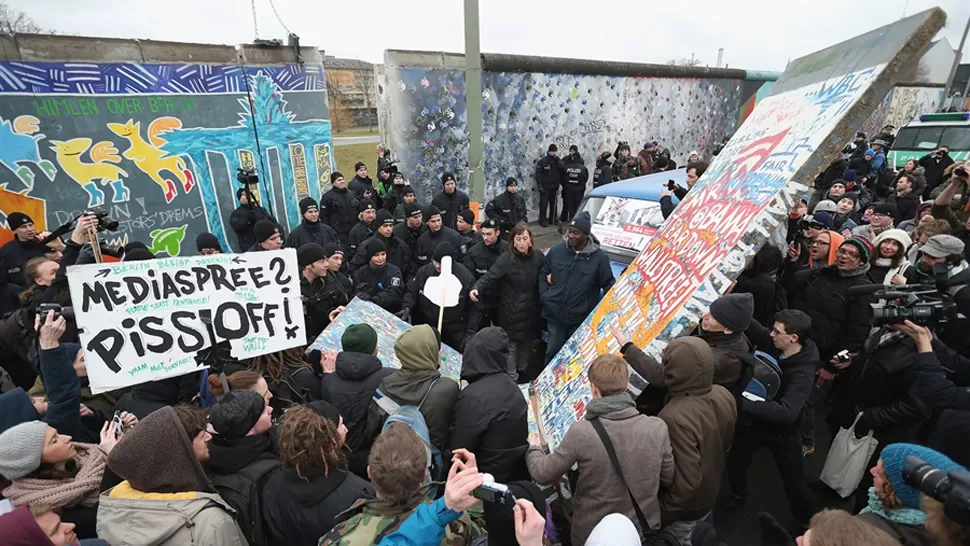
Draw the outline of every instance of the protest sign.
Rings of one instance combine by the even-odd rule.
[[[807,189],[806,183],[829,164],[907,68],[916,63],[946,19],[942,10],[933,9],[793,61],[771,90],[670,217],[535,382],[542,431],[550,446],[556,447],[574,420],[582,417],[591,394],[585,369],[598,354],[615,353],[620,349],[608,326],[613,319],[624,325],[634,343],[656,358],[670,339],[691,332],[712,302],[729,288],[748,260],[780,226],[784,226],[790,209]],[[632,377],[633,382],[643,384],[642,378]]]
[[[71,266],[68,270],[68,281],[92,391],[98,393],[149,381],[191,373],[205,367],[196,361],[196,353],[224,341],[229,341],[232,356],[243,359],[304,345],[306,340],[296,255],[293,249],[276,251],[170,258],[157,260]]]

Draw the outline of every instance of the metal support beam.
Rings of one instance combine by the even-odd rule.
[[[469,199],[479,204],[480,211],[483,207],[485,185],[483,167],[483,137],[481,65],[479,17],[479,0],[464,0],[465,54],[466,71],[465,72],[467,125],[469,133],[469,152],[468,157],[469,173]]]

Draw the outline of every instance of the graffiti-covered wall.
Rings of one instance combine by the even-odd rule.
[[[893,88],[872,114],[860,130],[865,132],[871,138],[878,133],[881,128],[889,124],[894,125],[897,129],[918,118],[920,114],[936,112],[943,90],[942,86],[898,86]]]
[[[40,230],[56,228],[88,208],[101,207],[120,224],[117,233],[104,235],[109,242],[142,241],[157,255],[195,254],[195,235],[206,230],[216,234],[225,248],[236,249],[236,237],[228,221],[236,206],[237,167],[255,165],[261,177],[259,198],[284,226],[294,227],[300,220],[297,202],[304,196],[320,197],[322,180],[328,181],[332,165],[331,134],[322,64],[260,66],[229,64],[0,60],[0,212],[27,211]]]
[[[504,191],[504,180],[511,175],[519,180],[533,216],[539,200],[534,181],[534,165],[552,142],[558,144],[563,155],[571,144],[577,145],[591,171],[598,153],[614,151],[619,141],[629,141],[635,155],[647,140],[655,140],[670,151],[674,160],[682,165],[693,149],[708,157],[715,143],[736,130],[743,104],[753,105],[760,85],[738,79],[634,77],[484,71],[482,75],[486,200]],[[454,171],[460,186],[467,189],[467,163],[468,141],[464,73],[459,67],[411,68],[386,57],[385,70],[389,109],[384,136],[400,160],[400,168],[425,201],[441,190],[440,177],[444,171]]]

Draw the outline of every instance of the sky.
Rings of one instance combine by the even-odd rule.
[[[970,13],[969,0],[881,0],[877,2],[814,0],[795,2],[772,0],[695,0],[676,2],[581,2],[577,0],[480,0],[481,50],[485,52],[655,63],[694,56],[704,65],[715,66],[718,49],[724,47],[724,64],[737,69],[783,71],[788,61],[929,8],[940,5],[948,14],[948,22],[942,33],[956,49]],[[260,38],[287,39],[283,24],[301,37],[301,44],[325,49],[326,54],[381,63],[385,48],[459,52],[464,51],[463,0],[272,0],[282,22],[275,17],[270,0],[85,0],[80,4],[75,0],[5,0],[12,7],[24,11],[45,29],[76,35],[230,44],[248,43],[254,38],[253,3],[256,11]],[[964,63],[970,55],[970,42],[964,49]]]

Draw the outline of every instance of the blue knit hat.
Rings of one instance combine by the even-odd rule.
[[[578,214],[569,222],[568,227],[573,227],[588,235],[591,231],[591,219],[589,211],[583,211]]]
[[[857,179],[857,171],[853,169],[849,169],[844,173],[842,177],[845,182],[855,182]]]
[[[887,478],[891,483],[896,495],[906,508],[919,509],[920,505],[920,491],[908,485],[903,478],[903,472],[907,465],[906,457],[911,456],[918,457],[930,465],[944,472],[958,471],[967,472],[964,468],[953,461],[948,457],[939,452],[924,446],[905,443],[897,443],[886,446],[880,456],[884,466]]]

